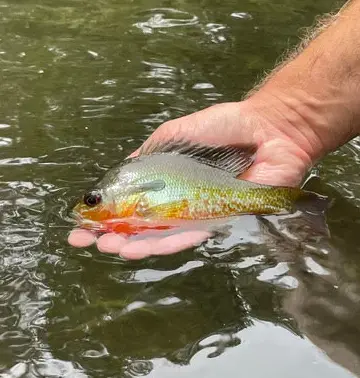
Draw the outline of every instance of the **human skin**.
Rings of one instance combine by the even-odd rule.
[[[247,180],[262,184],[295,186],[299,184],[310,167],[318,160],[347,142],[359,134],[360,128],[360,27],[358,21],[360,14],[360,0],[349,1],[335,16],[328,16],[326,21],[304,40],[301,48],[293,54],[242,101],[219,104],[189,115],[162,124],[145,143],[156,140],[165,141],[175,137],[191,141],[212,144],[254,143],[258,148],[253,166],[240,177]],[[87,230],[73,230],[67,239],[72,246],[83,247],[96,243],[100,252],[115,253],[127,259],[139,259],[152,255],[164,255],[174,253],[205,241],[212,234],[202,231],[193,231],[160,238],[150,238],[138,241],[132,241],[113,233],[103,235],[99,237]]]

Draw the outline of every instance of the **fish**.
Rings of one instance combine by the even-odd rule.
[[[104,176],[86,192],[73,209],[73,214],[81,227],[95,229],[106,232],[111,231],[123,232],[127,234],[136,234],[146,229],[169,229],[183,223],[214,220],[247,214],[270,215],[292,213],[299,210],[315,214],[323,213],[328,205],[328,197],[296,187],[276,186],[259,184],[238,178],[243,173],[251,167],[256,157],[256,145],[233,145],[221,146],[172,140],[168,142],[155,142],[146,144],[140,148],[139,153],[136,157],[126,159],[106,172]]]

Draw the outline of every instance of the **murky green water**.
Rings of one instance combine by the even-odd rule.
[[[359,232],[360,182],[360,141],[355,140],[321,162],[321,190],[337,199],[328,219],[332,240],[309,240],[290,222],[291,234],[287,236],[265,223],[260,225],[249,216],[231,237],[221,242],[210,241],[204,246],[177,255],[134,262],[123,262],[116,257],[102,255],[94,248],[79,250],[67,245],[66,240],[70,227],[65,218],[69,203],[106,169],[135,149],[163,121],[189,113],[218,102],[239,99],[265,69],[269,69],[285,48],[297,42],[298,28],[311,24],[316,14],[330,10],[333,3],[323,0],[222,1],[168,0],[28,1],[5,0],[0,3],[0,58],[1,68],[0,105],[0,251],[0,377],[136,377],[218,377],[345,378],[360,375],[360,236]]]

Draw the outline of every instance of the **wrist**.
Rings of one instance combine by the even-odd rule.
[[[271,113],[277,111],[280,121],[278,126],[275,122],[274,126],[293,139],[308,153],[312,160],[318,159],[349,141],[360,133],[360,77],[359,73],[360,61],[360,52],[358,48],[360,37],[360,29],[358,25],[358,17],[360,13],[360,1],[349,1],[335,16],[331,16],[305,40],[303,50],[292,55],[287,62],[268,78],[262,85],[259,90],[248,99]]]
[[[359,121],[357,112],[352,109],[350,102],[346,100],[347,94],[345,90],[335,86],[327,88],[323,85],[318,91],[311,91],[310,86],[305,89],[284,79],[273,78],[258,91],[248,99],[262,116],[268,119],[269,123],[281,133],[297,144],[310,158],[313,163],[358,135]]]

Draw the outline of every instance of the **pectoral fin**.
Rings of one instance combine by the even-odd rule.
[[[166,185],[164,181],[160,179],[161,180],[156,180],[144,183],[137,184],[133,184],[131,188],[132,188],[132,193],[137,193],[153,191],[159,191],[165,188],[165,184]]]

